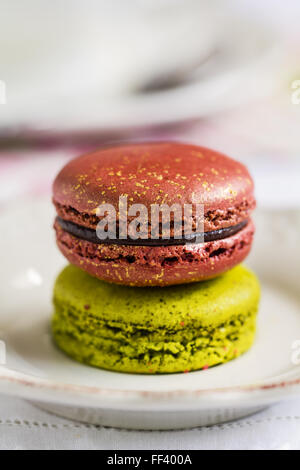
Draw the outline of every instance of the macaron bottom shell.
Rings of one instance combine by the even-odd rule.
[[[89,365],[114,371],[145,374],[187,372],[210,367],[224,363],[239,356],[250,348],[255,338],[256,320],[260,292],[257,278],[244,267],[239,266],[214,280],[182,286],[176,286],[165,289],[138,289],[108,284],[95,279],[73,266],[69,266],[62,271],[57,280],[54,289],[54,302],[55,310],[52,321],[53,336],[58,347],[75,360]]]
[[[228,331],[228,325],[224,325],[228,334],[237,338],[232,341],[219,335],[217,330],[205,331],[205,336],[199,336],[195,341],[185,344],[179,342],[165,343],[153,343],[149,342],[145,348],[135,349],[134,345],[130,346],[110,340],[98,339],[86,333],[82,333],[61,321],[56,317],[53,322],[53,330],[56,343],[67,355],[80,362],[104,369],[121,372],[147,374],[187,372],[195,370],[204,369],[227,362],[239,356],[250,348],[254,340],[255,334],[255,316],[245,320],[238,330],[232,327]],[[206,342],[210,344],[206,348],[198,347]]]
[[[117,244],[98,244],[78,238],[62,229],[56,221],[55,225],[57,245],[64,256],[73,264],[99,279],[114,283],[131,286],[167,286],[201,281],[213,278],[223,273],[239,264],[246,258],[250,251],[255,231],[253,222],[250,220],[244,228],[234,235],[223,239],[204,243],[168,246],[128,246]]]

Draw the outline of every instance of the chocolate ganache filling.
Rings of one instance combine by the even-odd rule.
[[[96,230],[79,225],[70,221],[67,221],[58,216],[56,220],[62,229],[78,238],[83,239],[96,244],[113,244],[124,245],[147,246],[159,246],[182,245],[193,243],[199,243],[199,239],[203,242],[209,242],[223,239],[234,235],[246,226],[248,222],[248,220],[243,221],[233,226],[212,231],[205,232],[200,234],[194,233],[185,235],[181,238],[161,238],[157,239],[149,238],[142,238],[134,239],[127,237],[126,239],[114,238],[99,239],[97,235]]]

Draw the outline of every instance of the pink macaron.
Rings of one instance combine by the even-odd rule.
[[[255,229],[250,217],[255,205],[253,181],[248,171],[244,165],[218,152],[198,146],[172,142],[159,142],[124,145],[102,149],[79,157],[71,161],[60,171],[53,184],[53,200],[57,213],[55,225],[58,246],[68,260],[94,276],[107,281],[132,286],[162,286],[199,281],[215,277],[243,261],[250,251]],[[153,204],[181,207],[183,212],[185,207],[199,205],[203,207],[201,226],[203,231],[200,238],[194,237],[195,233],[184,233],[181,239],[175,238],[172,218],[168,237],[163,237],[160,232],[157,240],[150,237],[155,224],[149,216],[147,237],[136,239],[127,238],[99,239],[96,230],[101,218],[98,214],[99,207],[110,204],[115,210],[117,228],[120,224],[120,197],[126,197],[128,205],[141,204],[150,212]],[[197,222],[194,216],[192,230]],[[129,216],[128,227],[133,220]]]

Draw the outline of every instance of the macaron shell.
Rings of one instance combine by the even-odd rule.
[[[250,221],[245,228],[233,236],[220,240],[198,244],[178,245],[165,247],[133,246],[96,244],[78,238],[65,231],[56,222],[55,227],[58,247],[69,262],[79,267],[93,276],[105,281],[132,286],[162,286],[194,282],[215,277],[225,272],[243,261],[249,253],[254,235],[254,224]]]
[[[207,231],[236,224],[245,219],[254,208],[253,182],[249,173],[244,165],[218,152],[202,147],[172,142],[125,145],[103,149],[78,157],[67,164],[58,175],[53,184],[53,199],[60,217],[94,228],[97,221],[95,215],[99,204],[110,203],[118,210],[119,196],[127,196],[129,205],[137,203],[143,204],[149,209],[152,204],[203,204],[206,216],[204,230]],[[92,217],[91,221],[87,216]]]
[[[184,372],[208,367],[228,361],[240,355],[250,347],[254,339],[257,311],[260,293],[258,281],[252,273],[242,266],[237,267],[214,280],[182,286],[176,286],[165,289],[154,288],[138,289],[98,281],[74,266],[68,266],[59,275],[54,288],[54,301],[55,311],[52,324],[54,338],[59,347],[76,360],[95,366],[119,371],[135,373],[161,373]]]

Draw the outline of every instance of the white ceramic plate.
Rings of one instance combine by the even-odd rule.
[[[29,134],[36,132],[57,135],[61,133],[78,132],[118,132],[125,129],[165,124],[172,124],[213,114],[271,93],[278,84],[274,77],[278,75],[278,60],[283,55],[278,45],[278,40],[266,25],[258,23],[242,15],[223,22],[216,41],[212,40],[210,45],[205,36],[202,42],[207,46],[208,60],[201,64],[203,51],[199,52],[199,67],[192,72],[186,72],[186,78],[177,87],[147,92],[138,91],[153,77],[140,77],[140,81],[125,92],[119,94],[107,93],[100,88],[103,66],[93,72],[89,72],[88,76],[95,76],[95,83],[80,82],[76,88],[73,82],[73,76],[82,77],[71,69],[64,72],[72,77],[71,81],[65,78],[64,83],[56,82],[51,73],[36,82],[31,78],[28,83],[35,84],[30,94],[26,86],[19,94],[13,95],[14,86],[10,92],[10,97],[2,111],[0,128],[6,133],[10,128],[14,133],[16,128]],[[72,59],[64,59],[62,64],[51,64],[52,69],[63,69]],[[95,65],[95,58],[91,57],[91,63],[87,64],[81,56],[81,69]],[[45,88],[37,92],[37,88],[50,78],[52,82]],[[132,65],[138,76],[142,73],[135,66],[140,61],[136,57],[136,62]],[[116,71],[108,83],[123,75]],[[181,68],[182,59],[178,58],[178,74],[182,74]],[[167,73],[158,69],[156,76],[160,77]],[[162,55],[161,60],[162,64],[168,60]],[[68,85],[68,91],[64,90],[65,81]],[[48,71],[49,64],[41,70]],[[78,57],[74,63],[78,69]],[[198,61],[194,57],[192,64]],[[19,73],[13,78],[19,78]]]
[[[23,397],[37,403],[45,409],[69,417],[93,423],[139,429],[162,429],[181,428],[216,423],[247,415],[277,401],[300,392],[300,365],[296,365],[300,356],[300,293],[299,289],[300,267],[299,233],[300,229],[300,212],[257,212],[257,232],[256,241],[248,264],[255,269],[262,282],[262,299],[259,315],[257,339],[252,349],[241,357],[229,363],[208,370],[189,373],[157,376],[134,375],[105,371],[82,365],[68,358],[54,346],[51,340],[49,321],[51,314],[51,291],[54,279],[65,262],[55,246],[52,224],[54,213],[48,201],[31,201],[11,207],[0,216],[1,243],[0,316],[0,337],[6,344],[7,364],[0,369],[0,391],[7,394]]]

